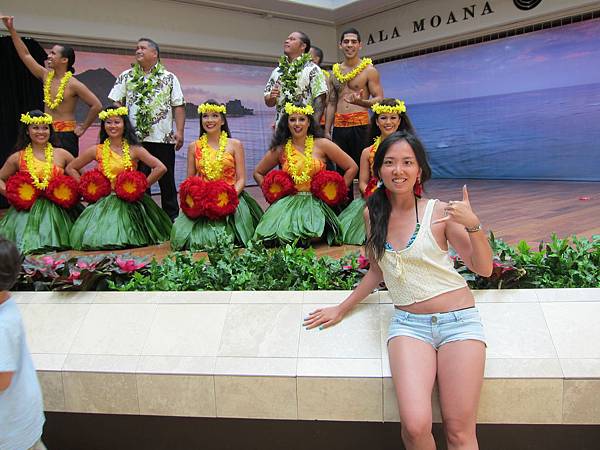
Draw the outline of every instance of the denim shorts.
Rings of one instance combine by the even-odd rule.
[[[477,340],[486,343],[483,327],[479,313],[476,307],[472,307],[461,310],[443,313],[423,314],[415,314],[396,309],[389,326],[387,343],[394,337],[403,336],[412,337],[431,344],[437,350],[441,346],[450,342],[464,340]]]

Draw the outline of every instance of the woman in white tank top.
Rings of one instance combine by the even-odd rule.
[[[368,236],[366,250],[371,263],[369,271],[349,297],[337,306],[314,310],[305,321],[306,328],[326,328],[340,322],[345,314],[374,290],[384,279],[396,309],[389,328],[388,341],[389,362],[398,399],[403,441],[408,450],[432,450],[436,448],[431,431],[432,416],[431,394],[437,376],[442,414],[448,449],[479,449],[475,432],[477,407],[483,379],[485,359],[485,337],[473,296],[463,279],[454,269],[447,250],[450,243],[471,270],[485,277],[492,273],[492,252],[479,220],[470,206],[467,189],[463,188],[462,199],[446,203],[421,198],[422,186],[432,175],[423,146],[417,138],[407,132],[395,132],[381,144],[374,161],[374,171],[381,185],[368,201],[365,216]]]

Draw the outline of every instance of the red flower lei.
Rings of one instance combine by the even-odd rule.
[[[200,176],[192,176],[182,182],[179,188],[180,207],[186,216],[193,220],[203,215],[204,211],[204,203],[203,199],[204,193],[204,182]]]
[[[94,203],[106,196],[110,195],[111,191],[111,184],[108,178],[104,175],[100,169],[97,168],[84,173],[80,178],[79,185],[79,190],[83,200],[89,203]]]
[[[282,170],[271,170],[264,178],[261,188],[263,192],[265,199],[271,204],[286,196],[296,194],[297,190],[291,176],[286,172]]]
[[[233,186],[221,180],[212,181],[206,182],[204,186],[204,215],[212,220],[218,220],[229,215],[234,213],[239,203],[238,195]]]
[[[121,199],[128,202],[135,202],[140,200],[143,196],[148,187],[146,176],[143,173],[136,170],[126,170],[118,174],[115,185],[115,194]]]
[[[79,196],[78,184],[76,180],[69,176],[62,174],[53,176],[43,194],[50,200],[62,208],[68,209],[76,205],[79,200],[80,194]]]
[[[20,171],[9,177],[6,183],[6,197],[10,204],[18,210],[29,210],[33,205],[41,193],[33,184],[33,180],[29,174],[22,171]]]
[[[347,198],[348,190],[343,178],[339,173],[332,171],[322,170],[313,176],[311,183],[311,191],[315,196],[323,201],[330,206],[335,206],[341,203]]]
[[[373,177],[371,177],[367,185],[363,194],[363,197],[366,199],[371,195],[374,193],[377,188],[377,184],[378,182],[377,178]]]

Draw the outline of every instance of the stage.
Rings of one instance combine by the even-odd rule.
[[[428,182],[426,186],[426,197],[437,198],[445,201],[462,199],[462,185],[467,184],[471,203],[486,230],[492,230],[496,236],[511,244],[524,240],[535,247],[542,240],[548,240],[554,232],[560,237],[575,235],[582,237],[589,237],[595,234],[600,234],[600,182],[528,181],[508,180],[435,179]],[[116,251],[141,256],[149,256],[161,259],[171,251],[168,242],[161,245]],[[359,251],[360,247],[347,245],[332,247],[322,244],[315,244],[317,254],[339,258],[350,252]],[[258,187],[252,186],[246,189],[259,203],[263,209],[268,205]],[[84,254],[84,252],[64,252],[72,254]],[[87,254],[106,253],[105,251],[87,253]],[[156,201],[160,201],[160,196],[154,196]]]

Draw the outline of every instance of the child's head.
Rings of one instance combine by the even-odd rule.
[[[21,270],[21,256],[16,246],[12,241],[0,236],[0,291],[6,291],[11,289],[15,283]]]

